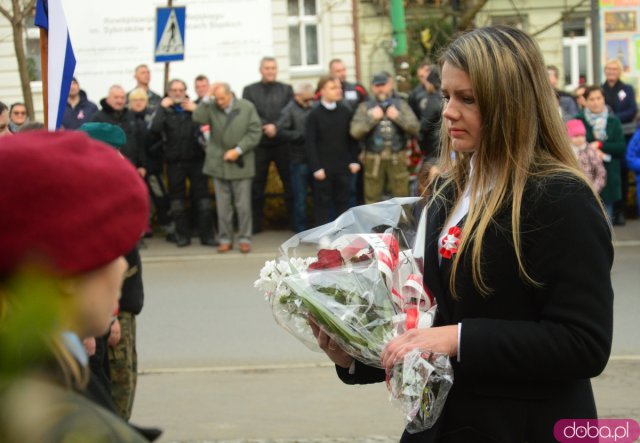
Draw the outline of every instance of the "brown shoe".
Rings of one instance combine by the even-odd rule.
[[[249,243],[239,243],[239,249],[241,253],[249,253],[251,250],[251,244]]]
[[[230,243],[222,243],[218,246],[217,251],[220,253],[224,253],[230,251],[232,248],[232,244]]]

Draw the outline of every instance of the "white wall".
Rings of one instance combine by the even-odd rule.
[[[95,102],[104,97],[110,85],[121,84],[127,91],[135,86],[133,75],[134,67],[142,63],[148,64],[152,71],[151,88],[162,95],[164,72],[164,63],[153,63],[155,33],[155,7],[167,5],[165,0],[110,0],[108,9],[103,2],[80,0],[63,0],[64,7],[77,60],[76,76],[82,87]],[[187,82],[189,93],[193,94],[193,79],[200,74],[208,75],[212,81],[227,81],[237,93],[256,78],[259,58],[273,53],[271,18],[271,0],[185,0],[173,4],[187,7],[187,21],[185,41],[185,60],[170,63],[170,78],[180,78]]]
[[[238,96],[245,85],[259,80],[258,61],[264,56],[274,56],[278,60],[280,81],[291,83],[308,81],[315,85],[318,77],[328,71],[328,62],[333,58],[341,58],[345,63],[350,81],[356,79],[352,0],[318,0],[320,40],[320,66],[305,70],[290,67],[287,19],[287,0],[181,0],[173,4],[187,7],[186,54],[185,61],[172,63],[170,77],[180,77],[188,83],[188,92],[193,94],[193,78],[203,72],[213,81],[228,81]],[[153,63],[155,31],[155,7],[166,5],[166,0],[110,0],[108,8],[101,2],[82,0],[62,0],[77,60],[76,76],[91,100],[97,102],[105,96],[110,84],[120,84],[127,90],[134,88],[133,70],[138,64],[147,63],[152,72],[151,88],[161,94],[164,75],[164,63]],[[361,27],[361,54],[362,82],[368,86],[371,73],[391,66],[388,56],[379,43],[390,38],[389,20],[361,7],[360,15],[365,22]],[[0,17],[0,99],[9,103],[22,99],[10,28],[6,20]],[[35,84],[34,101],[37,108],[41,108],[42,99]]]
[[[384,70],[393,73],[393,65],[391,52],[392,31],[391,22],[389,17],[383,14],[382,9],[368,2],[360,1],[358,9],[359,15],[360,51],[362,83],[369,89],[372,76],[377,72]]]

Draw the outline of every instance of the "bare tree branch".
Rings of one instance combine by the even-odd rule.
[[[23,9],[21,13],[21,14],[23,18],[31,13],[35,5],[36,0],[29,0]]]
[[[525,20],[523,14],[521,13],[514,0],[510,0],[510,2],[514,11],[515,11],[518,18],[521,24],[522,23],[524,26]]]
[[[456,27],[460,30],[464,30],[468,28],[475,18],[475,17],[485,5],[489,0],[482,0],[479,1],[461,17],[460,21]]]
[[[27,57],[25,51],[25,27],[24,18],[27,13],[30,13],[36,1],[32,0],[25,0],[26,2],[19,0],[11,0],[11,13],[4,7],[0,5],[0,14],[6,18],[11,24],[14,49],[18,66],[18,70],[23,96],[23,101],[26,105],[28,114],[31,118],[35,117],[33,102],[33,97],[31,89],[27,61]]]
[[[533,38],[543,33],[570,17],[573,12],[579,7],[583,5],[587,0],[581,0],[571,8],[562,12],[559,18],[553,22],[541,29],[532,34]]]
[[[7,9],[6,9],[2,6],[0,6],[0,14],[1,14],[8,20],[12,23],[13,23],[13,18]]]

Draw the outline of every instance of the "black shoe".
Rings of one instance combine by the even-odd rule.
[[[176,233],[175,236],[175,242],[177,247],[184,247],[188,246],[192,243],[191,242],[190,238],[185,236],[181,236]]]
[[[613,224],[616,226],[624,226],[626,223],[625,217],[623,213],[621,212],[614,216],[614,220]]]
[[[131,427],[144,437],[147,441],[152,442],[159,438],[163,431],[159,428],[147,427],[143,427],[139,426],[129,423]]]
[[[206,246],[215,247],[219,245],[219,242],[212,238],[208,238],[206,239],[200,239],[200,241],[201,245]]]
[[[176,242],[175,234],[174,233],[170,233],[165,236],[165,239],[167,242],[174,243]]]

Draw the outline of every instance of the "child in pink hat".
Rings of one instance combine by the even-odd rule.
[[[573,149],[578,159],[581,169],[592,184],[598,194],[604,187],[606,183],[606,172],[601,158],[598,152],[586,143],[586,129],[581,119],[573,119],[566,122],[567,132]]]

